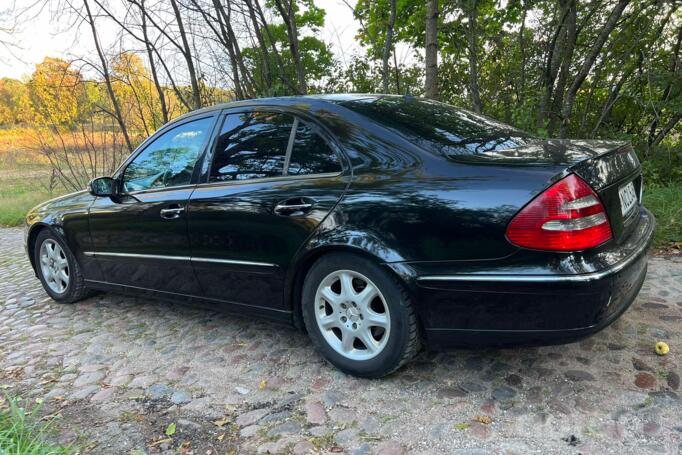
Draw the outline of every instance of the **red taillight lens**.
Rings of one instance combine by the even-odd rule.
[[[587,183],[576,175],[571,174],[548,188],[529,203],[513,218],[507,227],[506,235],[510,242],[518,246],[533,249],[557,251],[574,251],[588,249],[599,245],[610,239],[612,235],[605,209],[598,196]]]

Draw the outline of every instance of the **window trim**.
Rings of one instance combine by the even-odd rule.
[[[352,175],[352,167],[348,158],[334,136],[322,125],[312,117],[299,110],[275,105],[252,105],[248,106],[230,107],[222,110],[216,123],[214,137],[211,145],[204,157],[207,164],[203,170],[204,174],[197,183],[203,187],[207,185],[230,184],[247,184],[253,182],[275,181],[282,179],[290,180],[299,178],[326,178],[345,175]],[[292,116],[294,120],[292,127],[293,139],[298,125],[302,121],[312,126],[337,157],[341,171],[333,173],[322,173],[298,175],[288,175],[288,167],[293,149],[294,141],[290,135],[285,156],[285,164],[282,175],[273,177],[264,177],[245,180],[210,182],[210,175],[213,162],[217,149],[220,132],[227,116],[236,114],[253,112],[278,113]]]
[[[113,173],[112,177],[117,183],[118,189],[121,195],[132,195],[163,190],[170,189],[180,189],[186,187],[191,187],[201,183],[200,178],[200,167],[206,156],[207,152],[216,132],[217,120],[220,116],[220,110],[203,112],[192,115],[167,123],[146,139],[125,159]],[[212,119],[208,132],[197,157],[190,182],[189,184],[178,185],[156,188],[150,188],[128,192],[123,192],[123,176],[129,164],[133,161],[160,137],[164,134],[176,128],[191,122],[204,119]]]

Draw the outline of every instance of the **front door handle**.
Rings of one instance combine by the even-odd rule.
[[[175,204],[160,210],[160,214],[161,218],[166,219],[177,219],[184,212],[185,208]]]
[[[299,198],[294,199],[286,200],[279,203],[275,205],[274,211],[276,214],[284,216],[294,216],[301,215],[311,210],[314,206],[314,201],[309,199]]]

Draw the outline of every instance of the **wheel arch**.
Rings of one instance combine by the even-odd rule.
[[[27,236],[26,244],[27,252],[31,265],[33,268],[34,272],[37,272],[35,261],[35,253],[36,241],[38,236],[42,231],[46,230],[50,230],[50,226],[45,223],[37,223],[30,227]]]
[[[355,245],[344,243],[328,243],[307,250],[296,260],[291,268],[292,272],[288,276],[285,288],[285,297],[287,306],[291,308],[294,327],[304,330],[302,311],[302,291],[305,278],[313,264],[324,256],[334,253],[349,253],[364,257],[369,260],[384,267],[406,290],[414,298],[412,280],[408,270],[407,274],[403,267],[396,267],[392,264],[387,262],[385,254],[380,251],[366,249]]]

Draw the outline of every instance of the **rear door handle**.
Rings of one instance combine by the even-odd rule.
[[[279,203],[275,206],[274,211],[276,214],[284,216],[290,216],[301,215],[311,210],[314,206],[314,201],[309,199],[295,198],[297,199],[286,200]]]
[[[177,219],[184,212],[185,208],[175,204],[160,210],[160,214],[161,218],[166,219]]]

